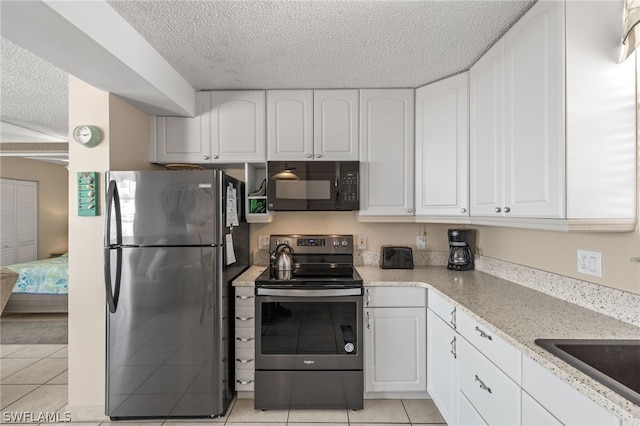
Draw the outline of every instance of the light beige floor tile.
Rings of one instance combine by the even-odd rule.
[[[68,370],[65,370],[65,371],[56,376],[47,382],[45,383],[48,384],[68,384]]]
[[[56,358],[45,358],[38,361],[3,379],[2,384],[44,384],[64,372],[68,368],[66,359]]]
[[[315,410],[311,409],[307,410],[295,410],[293,409],[289,411],[288,423],[294,422],[301,423],[348,423],[348,417],[346,409],[338,410]]]
[[[315,423],[303,422],[297,423],[293,422],[289,422],[288,421],[287,426],[349,426],[349,423],[324,422]],[[388,426],[390,425],[385,425]]]
[[[364,400],[364,409],[355,411],[350,410],[348,411],[349,423],[394,423],[407,424],[409,423],[409,419],[402,404],[401,400]]]
[[[66,385],[42,385],[14,403],[5,408],[3,411],[7,412],[22,413],[20,412],[40,413],[55,412],[67,404],[68,393]]]
[[[43,358],[51,355],[65,348],[68,345],[50,344],[35,344],[33,345],[29,345],[22,349],[14,352],[7,357],[11,358]]]
[[[68,345],[65,345],[64,347],[50,355],[49,357],[52,358],[68,358]]]
[[[287,426],[287,422],[273,422],[262,421],[258,422],[229,422],[225,423],[225,426],[265,426],[266,423],[269,426]]]
[[[0,380],[4,381],[8,377],[33,364],[37,362],[39,359],[25,358],[4,358],[0,360]]]
[[[242,399],[237,400],[230,414],[226,424],[241,422],[253,422],[258,424],[265,423],[286,423],[288,418],[288,410],[271,410],[263,411],[254,409],[254,399]]]
[[[446,423],[434,403],[432,399],[420,399],[418,400],[402,400],[403,404],[411,422],[412,423]]]
[[[406,426],[410,424],[408,423],[351,423],[351,425],[364,426]]]
[[[25,348],[30,345],[14,344],[0,344],[0,358],[2,358],[11,354],[17,351]]]
[[[412,426],[449,426],[445,423],[412,423]],[[363,424],[362,426],[364,426]]]
[[[3,409],[13,403],[38,387],[38,385],[6,385],[2,384],[4,385],[0,385],[0,409]]]

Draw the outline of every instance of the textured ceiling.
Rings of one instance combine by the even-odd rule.
[[[417,87],[468,69],[536,0],[454,1],[331,1],[327,0],[287,1],[150,1],[129,0],[107,2],[122,16],[197,90],[257,88],[344,88]],[[3,38],[1,45],[1,121],[49,134],[67,136],[67,74]],[[6,141],[4,133],[2,142],[23,142],[16,139]]]

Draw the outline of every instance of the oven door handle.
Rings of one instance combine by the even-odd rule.
[[[330,289],[316,289],[312,290],[298,289],[282,289],[256,288],[256,295],[262,296],[307,297],[321,297],[344,296],[358,296],[362,295],[362,288]]]

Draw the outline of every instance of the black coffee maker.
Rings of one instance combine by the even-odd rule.
[[[471,229],[449,229],[448,234],[449,246],[450,248],[447,268],[451,270],[462,271],[474,269],[474,256],[473,252],[475,248],[475,230]]]

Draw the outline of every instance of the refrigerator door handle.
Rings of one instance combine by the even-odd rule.
[[[105,282],[107,303],[110,312],[115,313],[118,305],[121,282],[122,262],[122,248],[119,247],[115,249],[116,253],[116,265],[115,286],[113,286],[111,275],[111,257],[112,249],[106,248],[104,250],[105,259],[104,260],[104,266]]]
[[[107,214],[105,220],[105,247],[111,246],[111,223],[112,207],[115,207],[116,231],[116,246],[122,246],[122,234],[121,209],[119,196],[116,180],[110,180],[107,193]]]

